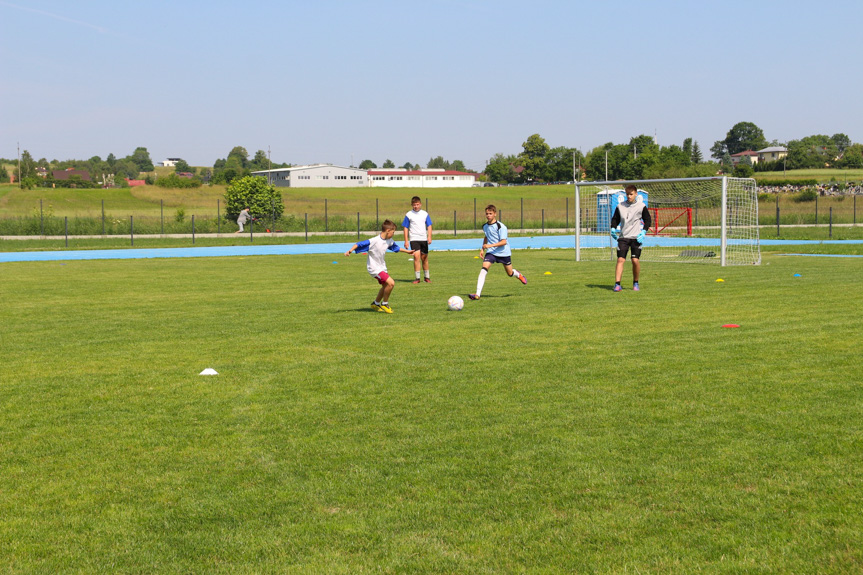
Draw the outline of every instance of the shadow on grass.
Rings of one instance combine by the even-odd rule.
[[[586,287],[591,288],[598,289],[602,289],[608,291],[613,291],[614,287],[614,285],[604,284],[586,284]]]

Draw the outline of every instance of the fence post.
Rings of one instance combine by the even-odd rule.
[[[65,240],[65,245],[68,249],[68,216],[65,216],[64,219]]]
[[[777,193],[776,208],[776,232],[778,238],[780,235],[780,211],[779,200],[779,196]]]
[[[359,241],[360,237],[360,212],[357,212],[357,238]]]
[[[191,218],[192,228],[192,240],[193,246],[195,243],[195,215],[193,214]]]
[[[568,231],[569,226],[568,225],[569,220],[568,219],[568,211],[569,209],[568,196],[566,198],[565,197],[566,201],[565,221],[566,221],[565,227],[565,231],[569,232]]]
[[[524,231],[524,213],[523,198],[521,198],[520,206],[521,204],[520,213],[520,221],[521,225],[520,226],[523,233]]]
[[[379,216],[379,207],[378,200],[376,197],[376,229],[380,227]]]
[[[133,216],[130,215],[130,232],[131,246],[134,246],[134,233]]]
[[[454,224],[453,226],[454,236],[457,236],[457,210],[454,210]]]
[[[105,233],[105,219],[104,202],[104,198],[101,202],[102,206],[102,234],[104,237]]]
[[[220,225],[221,221],[220,214],[220,199],[217,199],[217,234],[220,234]]]
[[[40,197],[40,235],[44,236],[45,235],[44,230],[44,226],[43,205],[43,201]]]
[[[308,213],[305,213],[305,225],[304,223],[305,231],[305,241],[308,241]]]
[[[545,232],[545,215],[544,213],[545,211],[543,207],[542,212],[542,234],[546,233]]]
[[[325,199],[325,232],[328,232],[328,201],[329,200]]]
[[[818,222],[818,193],[816,190],[815,205],[815,223],[817,226]]]
[[[856,204],[857,194],[854,194],[853,211],[853,223],[856,224]]]
[[[164,235],[164,211],[163,200],[160,200],[160,211],[161,235]]]
[[[833,211],[833,207],[831,206],[829,210],[829,238],[832,239],[832,227],[833,217],[832,219]]]
[[[473,221],[473,230],[477,230],[477,207],[476,198],[474,198],[474,202]]]

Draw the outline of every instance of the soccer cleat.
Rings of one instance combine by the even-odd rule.
[[[382,311],[380,305],[373,302],[371,305],[371,309],[374,311]]]
[[[633,286],[633,290],[636,291],[640,291],[640,288],[638,282],[635,282]]]
[[[416,279],[412,281],[412,284],[418,284],[420,283],[420,279]]]
[[[520,280],[522,284],[526,285],[527,283],[527,281],[524,275],[520,273],[518,279]]]
[[[614,287],[613,291],[615,292],[619,292],[622,291],[622,288],[620,284],[616,284]]]
[[[480,298],[480,296],[476,294],[469,294],[469,299],[474,300],[479,300]]]
[[[431,283],[431,282],[430,278],[426,278],[424,279],[425,283]]]
[[[382,304],[380,307],[380,311],[391,314],[393,313],[393,311],[388,304]]]

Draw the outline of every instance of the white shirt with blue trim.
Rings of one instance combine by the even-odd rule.
[[[376,235],[368,240],[364,240],[357,243],[356,253],[368,252],[367,269],[372,276],[377,276],[379,273],[387,271],[385,259],[385,254],[387,250],[395,252],[399,252],[400,248],[391,238],[387,240],[383,239],[380,235]]]
[[[428,237],[427,231],[427,227],[432,225],[432,221],[429,214],[424,210],[415,211],[413,210],[407,212],[402,224],[402,226],[409,229],[409,241],[427,241]]]

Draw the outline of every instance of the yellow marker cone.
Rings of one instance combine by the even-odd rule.
[[[548,271],[543,274],[545,275],[552,275],[552,272]]]
[[[715,281],[717,282],[724,282],[724,280],[720,278]]]

